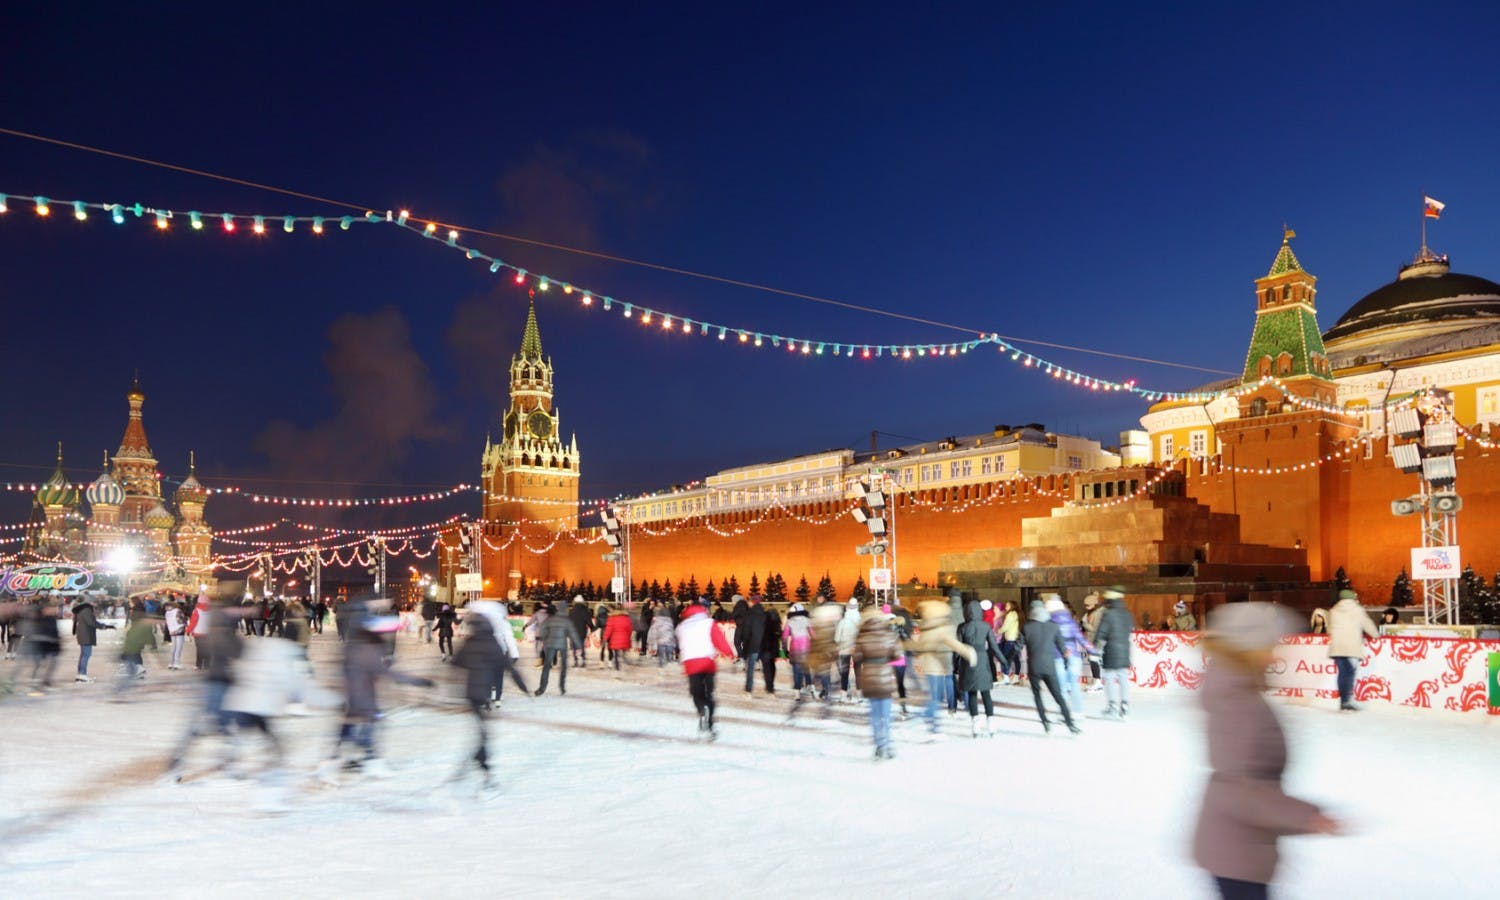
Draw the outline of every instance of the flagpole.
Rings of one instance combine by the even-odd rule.
[[[1425,236],[1426,228],[1427,211],[1426,204],[1426,196],[1424,192],[1422,216],[1421,239],[1421,256],[1425,259],[1428,253]]]

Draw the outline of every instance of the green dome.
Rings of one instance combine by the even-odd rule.
[[[35,495],[36,502],[43,506],[58,506],[70,508],[78,506],[80,499],[79,491],[68,479],[63,469],[61,446],[59,444],[57,467],[52,475],[42,486]]]

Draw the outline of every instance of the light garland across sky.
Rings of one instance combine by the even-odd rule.
[[[621,317],[638,321],[642,326],[756,347],[768,346],[796,355],[908,361],[959,357],[989,343],[1021,365],[1058,380],[1096,391],[1127,391],[1149,400],[1208,399],[1212,394],[1142,389],[1134,380],[1121,381],[1089,375],[1028,352],[992,333],[979,332],[965,341],[878,343],[785,335],[763,329],[699,320],[627,301],[510,263],[461,242],[462,231],[412,216],[407,210],[333,216],[186,212],[149,206],[76,200],[56,201],[43,196],[0,193],[0,214],[8,213],[11,200],[30,203],[38,216],[47,217],[58,207],[82,223],[97,211],[121,226],[132,219],[147,220],[164,233],[185,221],[191,231],[220,230],[230,235],[243,230],[262,237],[279,228],[284,232],[308,231],[321,236],[333,225],[346,232],[355,224],[388,224],[435,241],[511,279],[517,285],[543,295],[551,293],[576,297],[580,305],[610,311],[618,306]]]

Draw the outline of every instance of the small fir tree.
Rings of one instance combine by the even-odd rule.
[[[786,599],[786,595],[780,583],[773,573],[768,575],[765,592],[765,599],[769,602],[784,602]],[[752,590],[755,583],[753,576],[752,578]]]
[[[860,576],[857,580],[853,589],[852,593],[854,597],[863,603],[870,601],[870,593],[862,576]]]
[[[699,586],[694,575],[691,574],[684,588],[686,596],[684,603],[691,603],[696,601],[698,597],[702,595],[700,591]]]
[[[837,598],[834,586],[828,573],[825,572],[818,584],[817,589],[817,593],[822,596],[830,598]]]
[[[749,589],[751,594],[761,593],[761,587],[757,574],[753,572],[749,585]]]
[[[811,588],[804,574],[800,578],[799,583],[795,591],[795,595],[798,601],[804,604],[807,603],[812,593]]]

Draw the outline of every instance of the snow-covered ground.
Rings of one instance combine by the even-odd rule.
[[[618,679],[595,662],[569,673],[567,696],[508,697],[490,727],[501,793],[483,801],[442,784],[472,749],[472,723],[453,699],[457,688],[389,690],[379,740],[396,773],[336,788],[305,786],[282,816],[256,812],[257,781],[214,776],[169,786],[158,779],[165,752],[183,730],[196,685],[193,671],[166,672],[164,657],[149,660],[147,687],[127,703],[106,703],[108,684],[74,685],[72,647],[66,647],[57,691],[44,698],[8,697],[0,708],[0,884],[10,897],[382,897],[441,896],[636,897],[843,896],[1210,897],[1209,883],[1186,856],[1204,770],[1201,727],[1191,693],[1137,691],[1128,724],[1085,718],[1083,735],[1042,734],[1026,688],[998,688],[1000,734],[991,740],[971,740],[966,715],[944,722],[946,741],[923,744],[920,718],[896,723],[897,759],[874,763],[863,706],[840,706],[828,721],[806,716],[788,727],[789,668],[781,666],[779,696],[745,698],[740,674],[720,670],[720,740],[701,744],[683,676],[642,664]],[[1320,702],[1281,707],[1293,750],[1288,786],[1347,820],[1353,835],[1284,841],[1281,897],[1479,897],[1498,885],[1499,718],[1372,705],[1359,714],[1339,714]],[[299,772],[309,773],[328,748],[337,722],[327,713],[280,722]],[[413,672],[440,672],[435,648],[403,637],[397,662]],[[338,648],[330,632],[316,643],[314,658],[326,675]],[[96,676],[114,668],[107,645],[94,656]],[[207,768],[219,746],[204,741],[193,762]],[[1102,695],[1087,695],[1096,716]]]

